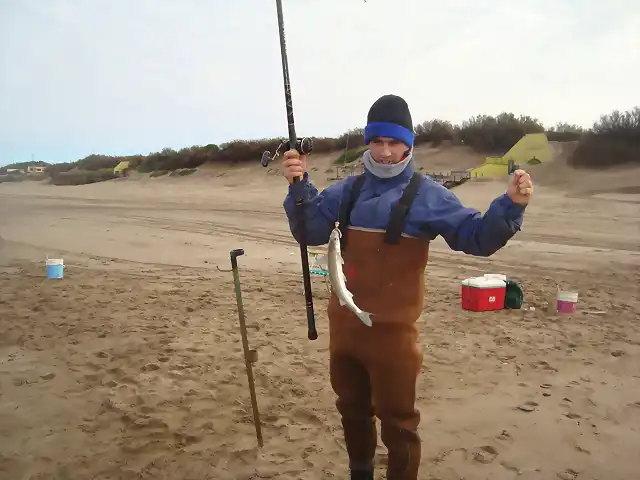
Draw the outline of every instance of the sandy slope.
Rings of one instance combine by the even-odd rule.
[[[328,377],[325,281],[314,277],[315,304],[320,340],[306,340],[303,288],[299,273],[299,252],[291,239],[281,205],[286,188],[281,177],[254,165],[223,172],[212,167],[189,178],[130,179],[80,187],[55,187],[34,184],[0,185],[0,479],[72,479],[317,479],[345,478],[346,456]],[[543,181],[527,214],[523,231],[504,249],[488,260],[451,252],[439,238],[434,244],[427,273],[428,301],[420,328],[425,357],[419,385],[423,443],[422,479],[582,479],[632,480],[640,469],[640,341],[638,284],[640,280],[640,213],[632,195],[611,200],[567,193],[583,189],[569,178],[564,186]],[[475,315],[459,309],[458,284],[463,277],[488,272],[503,272],[524,285],[527,309]],[[216,270],[229,267],[229,250],[243,247],[247,254],[240,259],[245,307],[250,325],[250,344],[260,352],[255,371],[265,447],[257,450],[230,273]],[[456,193],[467,204],[483,210],[505,187],[503,181],[464,184]],[[545,312],[557,284],[580,291],[579,315],[560,318]],[[61,254],[69,266],[63,282],[45,281],[42,258]],[[314,178],[323,178],[332,158],[317,158]],[[584,184],[595,181],[584,172],[570,172]],[[378,464],[384,465],[385,451],[380,442]]]
[[[555,161],[545,164],[528,167],[532,175],[540,185],[561,189],[573,195],[589,196],[598,195],[596,196],[608,195],[612,198],[619,198],[626,201],[639,200],[627,195],[638,195],[640,191],[640,171],[636,165],[624,165],[603,170],[583,168],[577,169],[573,168],[567,164],[567,159],[576,148],[577,142],[560,143],[556,142],[550,142],[555,155]],[[621,193],[623,197],[616,197]]]

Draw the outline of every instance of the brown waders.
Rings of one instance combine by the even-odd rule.
[[[418,336],[416,322],[421,315],[424,301],[424,272],[428,258],[429,243],[415,238],[401,236],[403,221],[393,220],[393,214],[387,232],[348,227],[348,247],[343,251],[344,269],[348,289],[353,293],[355,302],[362,310],[372,313],[373,327],[367,327],[349,310],[341,306],[334,293],[330,296],[328,311],[330,326],[330,366],[331,384],[337,396],[336,405],[341,417],[351,470],[372,470],[377,440],[375,416],[381,420],[381,438],[388,450],[387,480],[417,480],[421,454],[421,442],[417,429],[421,415],[415,407],[417,377],[421,368],[423,354],[417,342]],[[394,223],[394,233],[389,231]]]

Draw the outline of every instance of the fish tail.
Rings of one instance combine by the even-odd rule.
[[[358,316],[360,319],[366,326],[371,327],[372,325],[371,314],[363,311],[358,314]]]

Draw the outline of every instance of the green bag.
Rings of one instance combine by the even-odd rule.
[[[506,309],[519,309],[522,307],[524,298],[523,292],[520,286],[516,283],[510,280],[507,280],[506,283],[505,303],[504,305]]]

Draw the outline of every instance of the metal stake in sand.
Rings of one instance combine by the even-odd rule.
[[[259,446],[263,448],[263,442],[254,381],[252,369],[252,365],[256,360],[257,355],[255,350],[250,350],[248,342],[247,331],[243,306],[238,268],[237,257],[244,254],[244,249],[235,249],[230,252],[231,263],[234,281],[240,327],[246,368],[250,392],[256,434]]]

